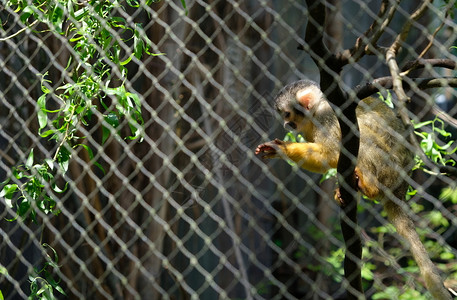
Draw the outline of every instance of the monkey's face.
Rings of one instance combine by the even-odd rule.
[[[295,103],[295,105],[285,107],[285,108],[279,111],[280,114],[283,119],[284,124],[284,128],[288,130],[292,130],[296,131],[301,132],[305,129],[304,128],[306,121],[306,111],[297,103]],[[293,100],[289,103],[293,104]]]
[[[285,129],[297,131],[307,136],[308,131],[312,130],[313,120],[315,114],[319,107],[320,103],[323,98],[323,95],[318,86],[318,85],[313,82],[305,80],[302,80],[289,85],[283,88],[279,93],[275,100],[275,107],[283,119]]]
[[[311,85],[309,86],[301,87],[282,94],[276,100],[276,108],[280,114],[284,121],[284,127],[289,130],[305,133],[311,124],[313,116],[323,95],[316,85]]]

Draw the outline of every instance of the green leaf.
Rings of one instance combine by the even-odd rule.
[[[22,11],[22,13],[20,17],[21,22],[25,24],[28,18],[34,14],[34,11],[31,6],[26,6]]]
[[[2,265],[0,265],[0,274],[5,275],[9,274],[8,273],[7,269]]]
[[[94,155],[92,149],[88,146],[84,144],[77,145],[82,147],[88,152],[90,160],[92,161],[94,159]],[[93,163],[105,174],[106,174],[104,168],[98,162],[94,161]]]
[[[450,201],[454,204],[457,204],[457,188],[447,187],[442,190],[440,195],[439,197],[441,200]]]
[[[118,116],[115,113],[111,112],[104,116],[104,118],[105,122],[112,126],[113,128],[117,128],[119,125],[120,124]]]
[[[57,161],[59,164],[63,172],[64,173],[66,173],[68,171],[69,163],[71,157],[71,153],[66,147],[62,146],[59,151],[58,155],[57,156]]]
[[[43,247],[48,248],[53,252],[53,256],[54,258],[53,260],[57,265],[58,261],[58,255],[56,251],[53,247],[46,243],[42,243]],[[50,258],[52,258],[49,255],[47,256]]]
[[[426,121],[418,123],[415,123],[413,120],[412,122],[414,126],[414,129],[418,129],[425,126],[432,124],[433,124],[433,121]]]
[[[84,7],[78,10],[72,14],[72,15],[76,21],[80,21],[84,18],[89,14],[89,8],[86,6],[84,6]]]
[[[66,191],[68,186],[68,182],[66,182],[64,187],[62,190],[61,188],[56,185],[58,184],[53,183],[51,186],[52,190],[57,193],[62,193]]]
[[[51,130],[48,130],[40,134],[41,137],[47,137],[55,133],[55,130],[53,129],[49,129]]]
[[[127,22],[124,17],[111,17],[111,20],[110,25],[113,25],[111,26],[116,27],[127,30],[127,29],[131,29],[127,27],[124,25],[128,23]]]
[[[47,118],[46,107],[46,94],[43,94],[38,98],[37,103],[39,107],[39,109],[37,112],[37,116],[39,124],[39,132],[41,132],[41,130],[47,126],[48,116]]]
[[[368,263],[364,263],[361,270],[361,275],[363,279],[371,281],[374,279],[374,273],[371,271],[377,268],[376,267],[374,264]]]
[[[65,293],[65,292],[59,285],[55,285],[54,288],[55,289],[60,293],[66,296],[68,295]]]
[[[132,7],[139,7],[139,0],[127,0],[128,5]]]
[[[103,126],[102,127],[102,145],[104,145],[109,136],[110,136],[111,132],[107,127]]]
[[[134,56],[136,56],[136,54],[132,54],[125,60],[120,62],[120,65],[123,66],[127,64],[131,61]]]
[[[138,108],[141,107],[141,101],[138,95],[139,94],[127,92],[126,95],[129,98],[133,100],[135,104]]]
[[[333,169],[329,169],[326,173],[325,172],[322,176],[320,180],[320,183],[322,183],[322,182],[331,178],[333,178],[337,176],[337,169],[335,168],[331,168]]]
[[[6,184],[0,191],[0,198],[4,197],[4,198],[8,199],[12,199],[14,195],[18,188],[18,185],[16,184]]]
[[[433,226],[441,226],[448,227],[449,225],[449,221],[444,217],[440,211],[431,211],[427,213],[426,218],[427,219],[428,219]]]
[[[32,148],[26,161],[25,165],[29,170],[33,166],[34,156],[34,149]]]
[[[293,132],[289,132],[285,135],[284,140],[285,141],[298,142],[303,143],[301,142],[306,142],[306,141],[302,135],[300,134],[295,135]]]
[[[444,121],[438,118],[439,117],[434,117],[436,118],[433,121],[433,129],[434,131],[439,133],[440,134],[444,137],[451,137],[449,136],[453,135],[445,130],[445,125]],[[439,125],[439,127],[438,127],[434,124],[438,123]]]
[[[58,33],[62,34],[64,33],[62,30],[62,24],[64,20],[64,11],[60,3],[56,1],[56,4],[52,13],[51,17],[51,21],[54,26],[54,28]]]
[[[446,251],[446,252],[441,253],[440,255],[440,259],[447,260],[452,260],[456,257],[455,256],[453,253],[449,252]]]
[[[158,2],[160,0],[146,0],[145,4],[149,6],[150,4]],[[186,0],[182,0],[180,1],[184,1]],[[185,1],[184,4],[185,6]]]
[[[45,85],[45,83],[51,83],[51,81],[44,78],[48,75],[48,72],[47,72],[43,74],[38,74],[41,75],[41,89],[44,94],[47,94],[51,92]]]
[[[387,92],[387,96],[385,99],[382,93],[380,92],[377,93],[379,98],[380,99],[387,105],[391,108],[394,108],[394,105],[392,101],[392,96],[390,92],[388,90]]]
[[[26,215],[29,211],[31,206],[29,201],[27,199],[23,198],[21,198],[23,199],[19,202],[17,210],[17,214],[22,217],[25,217]],[[35,221],[36,221],[33,211],[31,211],[30,216],[34,222]]]
[[[152,48],[153,43],[148,37],[143,28],[141,24],[135,24],[134,33],[134,55],[139,59],[141,58],[143,53],[145,53],[152,56],[164,55],[164,53],[152,53],[149,48]]]
[[[143,54],[143,50],[145,49],[144,44],[144,42],[141,36],[143,31],[141,25],[139,24],[135,24],[134,37],[134,54],[136,58],[141,59],[141,58]]]
[[[129,127],[131,131],[132,135],[128,137],[130,140],[134,140],[139,138],[143,136],[142,133],[144,132],[140,129],[142,128],[136,127],[139,125],[133,124],[129,122]]]

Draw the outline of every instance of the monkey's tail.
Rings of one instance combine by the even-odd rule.
[[[406,212],[398,204],[391,200],[384,200],[384,207],[390,221],[395,227],[397,231],[410,245],[410,250],[420,270],[421,275],[424,279],[426,287],[434,298],[438,300],[453,300],[449,292],[444,286],[438,270],[431,260],[417,233],[413,222]]]

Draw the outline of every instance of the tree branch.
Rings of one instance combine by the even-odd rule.
[[[436,116],[441,119],[445,122],[451,125],[455,128],[457,128],[457,119],[456,119],[448,114],[448,113],[442,110],[442,109],[435,105],[434,104],[431,108],[431,112]]]
[[[444,20],[437,29],[436,27],[436,29],[433,34],[430,38],[430,40],[428,44],[422,51],[418,57],[414,62],[415,64],[411,65],[409,69],[407,69],[400,74],[402,76],[407,76],[411,71],[415,69],[415,66],[429,50],[432,47],[434,39],[436,35],[441,29],[444,25]]]
[[[348,64],[351,58],[355,61],[359,60],[365,55],[374,54],[372,53],[381,52],[385,53],[385,49],[376,46],[378,41],[393,18],[394,15],[401,0],[396,0],[396,2],[391,1],[387,0],[383,0],[382,2],[377,16],[367,31],[362,35],[357,38],[355,45],[351,48],[343,51],[337,54],[337,59],[338,58],[345,62],[345,64]],[[384,20],[380,23],[379,20]]]
[[[328,50],[324,43],[323,27],[318,24],[325,24],[326,9],[322,1],[306,0],[308,11],[308,20],[305,40],[309,47],[310,55],[320,70],[320,86],[327,98],[336,108],[343,107],[345,108],[337,114],[341,130],[342,142],[337,169],[339,175],[340,193],[343,204],[342,206],[341,227],[347,250],[345,255],[344,266],[345,277],[349,285],[347,289],[347,299],[359,299],[363,294],[363,290],[361,278],[361,268],[362,246],[357,220],[357,203],[356,182],[354,176],[355,166],[359,148],[358,130],[358,126],[355,111],[357,105],[356,101],[352,101],[350,105],[346,105],[349,100],[347,94],[343,92],[335,78],[339,78],[343,66],[348,62],[339,59]]]
[[[393,89],[397,96],[400,103],[399,111],[404,123],[406,124],[409,118],[404,113],[404,108],[402,103],[409,102],[409,98],[406,94],[403,88],[402,81],[399,68],[396,60],[396,56],[401,47],[403,43],[406,39],[414,22],[418,20],[425,12],[428,8],[431,3],[431,0],[424,0],[420,6],[416,10],[407,20],[401,32],[397,36],[395,40],[389,48],[386,53],[386,61],[390,71],[393,81]]]
[[[16,36],[20,35],[20,34],[28,29],[30,29],[37,24],[39,20],[35,20],[35,21],[28,25],[27,25],[11,35],[6,37],[0,38],[0,42],[3,42],[10,39],[14,38]]]
[[[417,60],[411,61],[405,64],[403,68],[402,69],[402,76],[403,74],[407,75],[403,72],[410,71],[412,71],[417,69],[424,68],[427,66],[434,67],[440,67],[454,70],[457,66],[457,64],[455,60],[447,59],[419,59]]]
[[[410,78],[409,80],[414,84],[412,85],[406,82],[403,83],[405,89],[418,89],[423,90],[431,88],[446,87],[453,87],[457,88],[457,77],[443,77],[441,78]],[[393,79],[390,75],[385,77],[381,77],[376,79],[371,82],[364,85],[360,85],[354,88],[354,92],[356,93],[358,99],[363,99],[372,95],[378,92],[382,89],[393,89]]]

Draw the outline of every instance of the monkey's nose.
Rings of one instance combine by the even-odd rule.
[[[297,127],[295,123],[293,122],[285,122],[284,127],[285,129],[289,129],[296,130]]]

